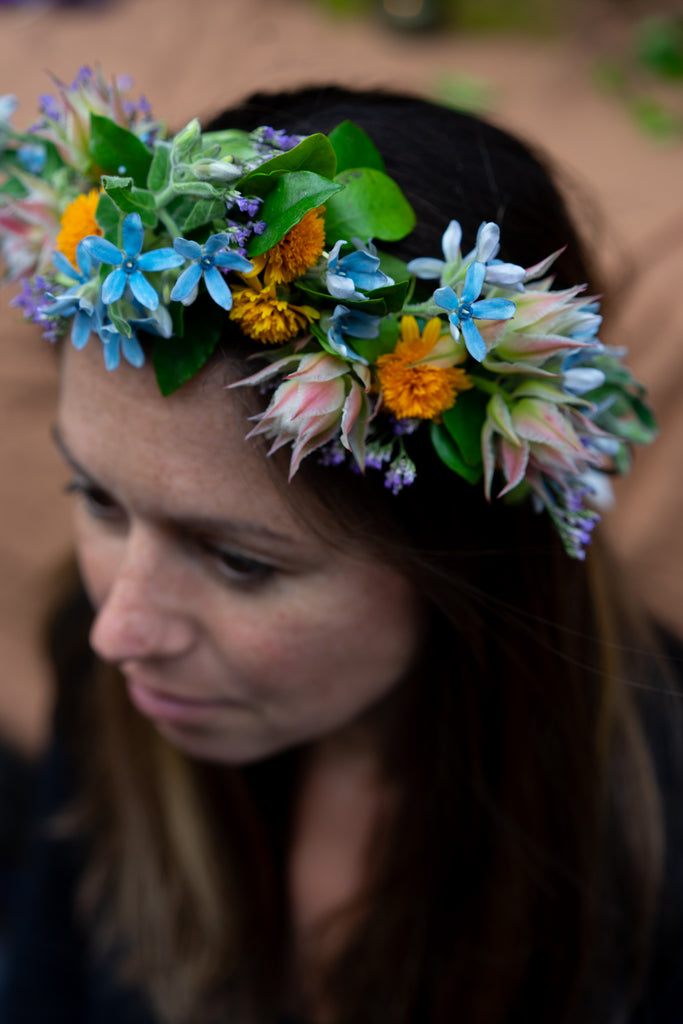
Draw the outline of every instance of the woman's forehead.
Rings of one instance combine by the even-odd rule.
[[[150,506],[174,504],[176,513],[189,515],[210,514],[212,509],[240,518],[257,516],[288,530],[300,529],[258,442],[243,440],[250,427],[242,396],[224,387],[221,371],[200,375],[168,398],[160,394],[151,367],[135,368],[124,365],[108,372],[95,345],[80,352],[66,345],[62,354],[58,431],[68,452],[80,466],[102,486],[120,489]]]

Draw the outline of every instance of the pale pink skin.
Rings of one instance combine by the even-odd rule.
[[[124,365],[108,374],[96,344],[78,352],[65,345],[58,427],[75,469],[73,476],[88,492],[76,497],[75,519],[78,556],[85,583],[97,612],[90,642],[102,658],[122,668],[132,700],[166,738],[191,756],[240,765],[301,744],[322,745],[361,734],[410,670],[423,639],[423,608],[411,585],[397,572],[350,543],[335,546],[324,538],[333,525],[322,520],[305,493],[302,497],[320,534],[295,513],[277,484],[257,443],[245,441],[246,425],[239,408],[239,393],[224,390],[214,375],[201,375],[170,398],[161,398],[149,366],[139,370]],[[266,578],[253,565],[270,567]]]

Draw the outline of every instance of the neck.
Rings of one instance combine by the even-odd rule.
[[[304,768],[295,810],[288,868],[288,878],[293,960],[292,964],[294,988],[299,994],[296,1001],[314,1010],[313,1019],[326,1019],[311,995],[311,982],[346,940],[357,916],[353,911],[358,908],[377,850],[378,827],[390,812],[393,804],[391,787],[383,778],[376,745],[371,742],[372,731],[361,725],[341,735],[325,739],[311,750]]]

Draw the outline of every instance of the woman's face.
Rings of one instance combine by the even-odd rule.
[[[105,370],[98,346],[91,342],[82,353],[64,345],[57,441],[71,469],[71,488],[76,494],[76,543],[81,572],[97,613],[91,635],[92,646],[103,659],[121,667],[131,701],[173,743],[192,756],[239,765],[299,744],[344,734],[402,679],[411,666],[422,636],[420,606],[412,587],[399,573],[357,549],[333,547],[298,519],[273,481],[262,454],[243,439],[248,428],[233,392],[223,390],[215,376],[200,376],[168,399],[160,396],[150,368]]]

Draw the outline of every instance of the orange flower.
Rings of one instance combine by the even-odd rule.
[[[324,222],[324,207],[319,207],[306,213],[300,222],[290,229],[284,236],[266,255],[267,259],[265,275],[265,283],[288,283],[301,276],[318,261],[322,253],[325,239]]]
[[[411,316],[404,316],[401,321],[401,335],[394,352],[380,356],[376,363],[385,409],[400,418],[436,419],[454,404],[458,392],[470,389],[473,385],[463,369],[451,365],[462,358],[460,350],[442,351],[445,345],[451,350],[453,343],[449,335],[442,338],[443,323],[438,317],[428,321],[421,336],[416,319]]]
[[[89,193],[80,195],[67,206],[61,218],[61,230],[57,236],[56,247],[70,262],[75,268],[76,264],[76,249],[79,242],[88,235],[102,235],[102,231],[95,218],[95,214],[101,193],[96,189],[92,189]]]
[[[268,344],[280,344],[294,338],[305,330],[311,321],[319,317],[318,311],[309,306],[296,306],[277,296],[275,286],[272,284],[262,289],[252,286],[232,289],[233,304],[229,314],[231,320],[236,321],[243,333],[255,340]]]

